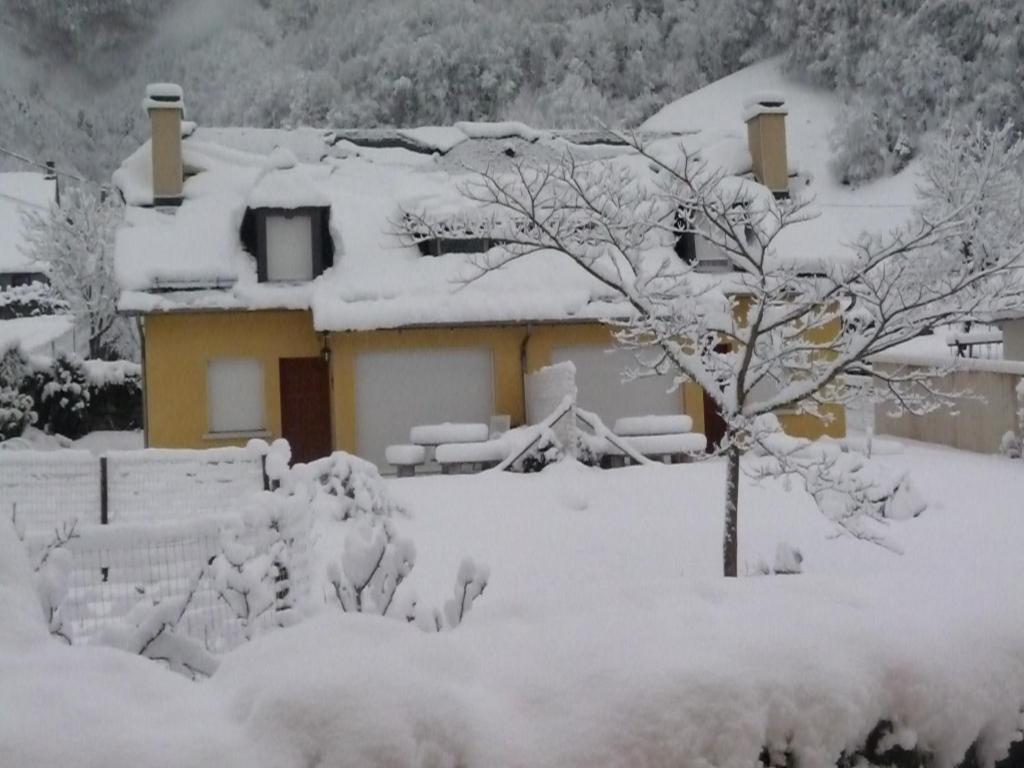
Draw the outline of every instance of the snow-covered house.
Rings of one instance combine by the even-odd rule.
[[[56,182],[55,177],[33,172],[0,172],[0,289],[11,286],[27,285],[33,281],[46,281],[45,268],[32,260],[23,253],[23,236],[22,217],[25,210],[46,211],[55,200],[56,192]]]
[[[253,436],[286,436],[303,459],[340,447],[381,463],[386,445],[407,440],[410,426],[448,421],[488,422],[493,415],[508,415],[513,426],[525,421],[524,375],[550,363],[571,360],[576,364],[580,403],[610,421],[622,416],[687,412],[698,430],[713,424],[712,406],[696,384],[673,389],[669,376],[622,383],[622,372],[633,362],[630,352],[612,350],[612,335],[603,321],[622,313],[618,297],[568,261],[536,253],[470,282],[472,254],[492,245],[485,238],[465,236],[465,223],[474,213],[459,190],[472,169],[493,168],[513,158],[555,158],[567,150],[583,157],[625,156],[632,150],[598,134],[537,131],[518,124],[470,124],[402,130],[351,130],[206,128],[183,122],[184,98],[178,86],[151,85],[144,103],[152,122],[152,138],[127,159],[113,177],[130,207],[115,250],[122,310],[143,317],[147,440],[153,446],[207,446],[243,441]],[[824,183],[827,136],[838,106],[830,96],[786,81],[775,62],[768,61],[689,95],[652,118],[645,128],[664,133],[665,146],[678,146],[680,131],[700,130],[687,138],[731,174],[753,176],[779,193],[794,184],[824,186],[829,194],[856,203],[860,193]],[[820,258],[874,224],[863,220],[864,207],[855,215],[824,215],[785,246]],[[829,424],[803,414],[782,421],[798,435],[843,434],[846,425],[839,410]],[[410,239],[402,216],[411,210],[440,224],[429,238]],[[778,99],[742,112],[744,96],[768,90]]]
[[[73,316],[65,313],[45,314],[39,308],[38,295],[48,290],[43,286],[47,281],[46,267],[24,254],[23,214],[27,211],[46,211],[56,201],[57,185],[55,177],[33,172],[0,172],[0,352],[15,346],[30,354],[53,355],[81,352],[86,338],[77,330]]]

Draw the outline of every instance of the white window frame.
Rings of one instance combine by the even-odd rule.
[[[266,436],[266,377],[263,361],[258,358],[241,356],[233,357],[226,356],[210,359],[207,363],[207,413],[208,433],[204,436],[211,439],[246,436]],[[215,412],[224,408],[239,410],[246,408],[251,410],[253,418],[231,418],[228,414]],[[237,382],[234,386],[228,379],[232,375],[255,375],[258,380]],[[246,405],[241,401],[242,397],[251,398]]]

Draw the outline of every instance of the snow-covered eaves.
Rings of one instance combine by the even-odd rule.
[[[24,254],[23,214],[27,211],[46,212],[55,199],[55,180],[41,173],[29,172],[0,172],[0,273],[14,273],[44,271],[41,266]]]

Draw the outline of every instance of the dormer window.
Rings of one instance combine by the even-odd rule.
[[[279,282],[283,283],[308,282],[333,265],[334,248],[329,228],[329,207],[301,207],[292,209],[278,208],[251,208],[247,210],[242,223],[241,240],[246,250],[256,258],[258,282]]]

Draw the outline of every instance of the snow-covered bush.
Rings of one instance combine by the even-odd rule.
[[[383,520],[378,523],[368,520],[359,520],[352,523],[344,544],[344,551],[340,561],[336,560],[328,566],[327,579],[339,606],[346,612],[370,613],[378,615],[390,615],[397,590],[414,566],[416,554],[414,543],[398,535],[391,520]],[[410,621],[416,617],[408,613],[415,608],[411,603],[406,606],[405,618]]]
[[[23,435],[24,430],[34,422],[36,415],[33,409],[32,399],[28,396],[20,393],[14,388],[0,384],[0,442]]]
[[[82,363],[77,357],[61,354],[47,367],[35,371],[30,384],[36,410],[39,416],[38,426],[48,433],[61,435],[74,439],[80,437],[89,431],[89,410],[91,394]]]
[[[1022,447],[1020,439],[1015,432],[1011,430],[1004,433],[1000,441],[999,452],[1003,455],[1009,458],[1018,459],[1022,457]]]
[[[68,576],[72,563],[72,557],[67,545],[74,539],[78,537],[76,520],[55,529],[51,538],[31,556],[31,566],[35,576],[35,587],[50,634],[70,644],[71,640],[68,627],[65,626],[63,606],[68,591]],[[12,512],[12,523],[18,538],[25,544],[25,533],[22,520],[18,518],[16,506]]]
[[[413,623],[424,630],[437,631],[457,628],[488,584],[489,570],[468,558],[463,560],[457,573],[452,597],[440,608],[434,608],[427,612],[419,609],[415,595],[408,592],[404,598],[396,600],[398,590],[415,566],[416,552],[414,543],[398,534],[393,520],[366,518],[351,522],[345,541],[341,558],[330,563],[326,572],[331,593],[343,611],[387,616]]]
[[[178,628],[198,588],[202,573],[193,580],[188,592],[183,596],[171,598],[155,597],[143,592],[140,599],[122,619],[103,628],[95,642],[164,663],[173,671],[195,679],[201,676],[208,677],[215,672],[219,663],[218,659],[196,640]]]
[[[33,282],[27,285],[13,286],[0,290],[0,320],[16,318],[60,314],[70,312],[69,306],[53,289],[48,283],[38,282]]]
[[[303,498],[279,490],[259,493],[244,513],[242,527],[222,532],[220,552],[211,562],[209,572],[217,594],[234,612],[247,639],[265,628],[294,624],[299,618],[299,609],[308,589],[309,581],[306,572],[311,531],[311,507]]]
[[[88,360],[83,363],[90,391],[88,421],[90,430],[129,430],[142,428],[142,388],[141,365],[128,361],[112,361]]]

